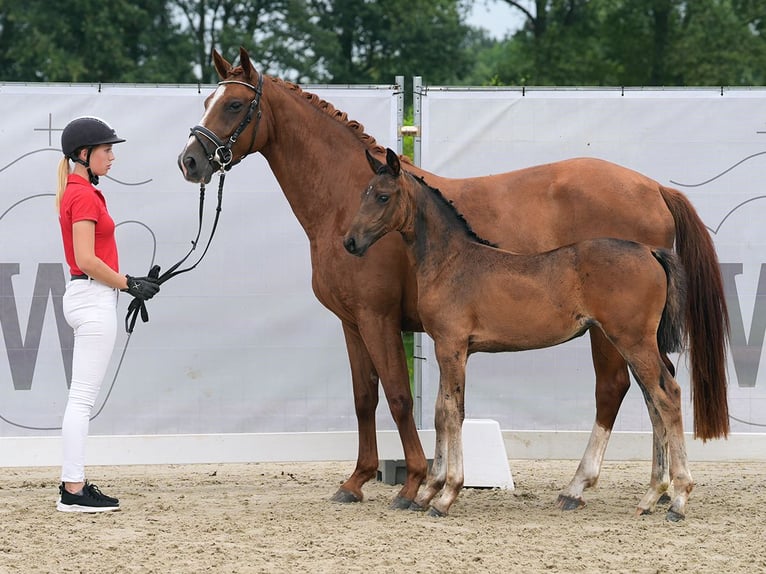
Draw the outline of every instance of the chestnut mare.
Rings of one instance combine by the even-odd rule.
[[[358,456],[354,472],[339,488],[332,500],[350,502],[363,500],[362,486],[376,475],[378,460],[375,420],[380,381],[401,438],[407,469],[406,480],[391,507],[408,508],[426,475],[427,463],[417,432],[401,331],[422,331],[418,314],[415,274],[399,234],[388,234],[364,260],[348,255],[340,241],[360,203],[359,192],[370,179],[365,150],[384,158],[385,150],[355,122],[328,103],[290,83],[260,74],[252,65],[246,50],[240,49],[240,65],[234,67],[215,51],[213,61],[222,82],[206,100],[204,114],[178,158],[179,166],[188,182],[208,182],[220,166],[215,148],[229,147],[233,164],[255,151],[264,155],[309,240],[312,263],[312,286],[317,299],[340,318],[349,356],[358,429]],[[536,253],[597,236],[624,238],[659,247],[676,247],[684,267],[692,271],[686,316],[693,377],[695,435],[705,440],[728,435],[725,363],[728,322],[719,267],[712,240],[689,201],[681,194],[629,169],[598,159],[574,159],[485,177],[454,179],[443,178],[408,164],[407,168],[441,190],[471,222],[475,230],[504,248],[523,253]],[[625,360],[597,328],[589,331],[596,378],[596,417],[585,453],[573,479],[560,495],[558,505],[566,509],[583,506],[583,491],[596,483],[616,414],[631,383]],[[655,436],[652,477],[665,476],[667,468],[661,440]],[[242,128],[247,117],[256,117]]]
[[[402,169],[397,154],[388,149],[386,165],[365,152],[375,175],[363,193],[360,207],[342,242],[349,253],[360,257],[385,234],[398,230],[406,243],[415,266],[419,297],[417,309],[425,330],[433,338],[440,376],[435,412],[436,437],[434,458],[425,486],[410,508],[420,510],[431,506],[431,515],[445,516],[463,486],[462,428],[465,408],[465,370],[469,355],[476,352],[516,351],[550,347],[583,335],[588,329],[599,328],[623,356],[643,392],[655,434],[669,443],[670,473],[675,495],[666,517],[674,522],[684,518],[686,502],[694,484],[687,466],[681,411],[681,391],[666,363],[666,354],[682,350],[686,291],[685,274],[674,252],[620,239],[590,239],[539,254],[516,254],[499,249],[475,234],[466,221],[441,193]],[[638,505],[637,514],[651,513],[667,486],[653,476],[649,490]],[[432,499],[443,488],[440,499]]]

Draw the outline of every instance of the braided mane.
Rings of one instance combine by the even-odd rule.
[[[304,90],[296,84],[279,78],[264,75],[264,77],[279,86],[294,92],[305,99],[312,105],[326,114],[336,121],[343,123],[354,133],[357,138],[373,151],[385,155],[386,151],[385,147],[378,144],[374,137],[366,133],[362,124],[355,120],[349,120],[347,113],[337,109],[334,105],[313,93]],[[241,75],[244,73],[240,65],[231,70],[230,76]],[[400,156],[400,160],[404,163],[412,165],[412,160],[406,156]]]
[[[446,198],[439,189],[432,187],[425,182],[424,178],[410,173],[410,175],[424,187],[432,192],[434,196],[454,214],[470,238],[479,243],[485,245],[492,247],[498,247],[498,245],[483,238],[474,231],[462,213],[459,212],[451,200]]]

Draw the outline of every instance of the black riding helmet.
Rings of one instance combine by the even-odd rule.
[[[90,116],[84,116],[73,120],[63,129],[61,140],[61,145],[63,154],[73,161],[82,164],[87,168],[91,183],[95,186],[98,182],[98,176],[93,175],[89,166],[90,155],[94,146],[105,144],[114,144],[127,141],[118,136],[115,131],[104,121],[98,118]],[[84,148],[88,148],[88,154],[85,162],[78,158],[79,151]]]

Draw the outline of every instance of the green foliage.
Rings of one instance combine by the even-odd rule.
[[[536,0],[537,14],[527,16],[527,24],[508,41],[500,43],[502,54],[494,53],[487,76],[503,84],[528,85],[616,85],[649,86],[746,85],[763,85],[766,81],[766,39],[764,35],[766,0],[654,0],[643,2],[629,0]],[[505,0],[510,6],[522,6],[522,2]]]
[[[421,75],[427,70],[431,82],[452,83],[460,81],[471,68],[464,42],[469,30],[463,22],[467,8],[466,1],[446,0],[393,0],[379,1],[357,0],[318,0],[311,3],[321,29],[332,32],[333,43],[327,45],[329,57],[323,62],[334,83],[388,83],[397,74],[408,76]]]
[[[179,33],[178,26],[172,22],[165,0],[112,0],[105,2],[94,0],[69,0],[63,5],[45,0],[0,0],[0,78],[4,81],[117,82],[187,82],[193,79],[189,56],[191,46],[190,39]]]
[[[766,0],[504,0],[525,20],[522,28],[500,41],[465,24],[471,0],[110,0],[69,0],[64,4],[42,0],[0,0],[0,81],[119,82],[181,83],[216,80],[209,57],[214,46],[230,60],[235,58],[241,45],[247,48],[261,71],[301,83],[334,83],[338,84],[391,83],[396,75],[422,76],[426,85],[626,85],[630,86],[765,85],[766,77]]]

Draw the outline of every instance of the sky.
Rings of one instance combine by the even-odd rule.
[[[491,36],[497,39],[502,39],[507,35],[517,30],[521,24],[523,20],[521,13],[518,9],[512,8],[505,2],[501,0],[475,0],[473,7],[468,19],[467,23],[473,26],[484,28],[488,30]]]

